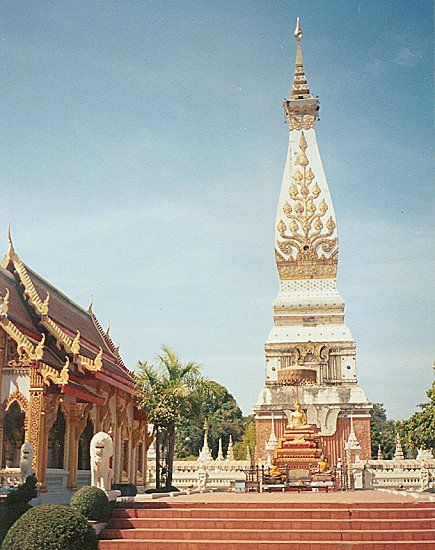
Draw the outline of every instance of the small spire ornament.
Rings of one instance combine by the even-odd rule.
[[[395,441],[396,445],[395,449],[394,460],[402,460],[404,459],[404,455],[402,446],[399,433],[397,431]]]
[[[229,442],[227,452],[226,460],[234,460],[234,455],[233,444],[232,435],[230,435],[229,438]]]
[[[217,461],[223,461],[224,459],[222,444],[222,438],[219,438],[219,443],[218,450]]]

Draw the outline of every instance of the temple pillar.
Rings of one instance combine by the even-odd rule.
[[[147,450],[148,448],[146,442],[143,442],[142,447],[143,445],[143,451],[141,468],[142,474],[142,484],[145,488],[147,485]]]
[[[2,467],[3,461],[3,446],[4,428],[3,419],[4,413],[3,406],[1,401],[3,384],[3,369],[6,363],[6,334],[4,330],[0,330],[0,468]]]
[[[117,415],[115,425],[113,441],[114,443],[114,453],[113,457],[114,461],[113,467],[114,473],[114,479],[115,483],[121,483],[121,473],[122,451],[121,443],[122,439],[122,424],[119,423],[118,412],[117,410]]]
[[[68,469],[69,471],[67,483],[67,488],[73,491],[77,491],[77,475],[79,439],[86,424],[90,410],[93,405],[81,403],[72,403],[70,406],[70,412],[67,423],[69,426],[68,430],[70,441],[68,456]]]
[[[71,438],[70,429],[71,424],[69,420],[71,414],[70,407],[70,403],[65,403],[65,401],[61,401],[61,409],[65,417],[66,421],[65,441],[64,446],[64,460],[63,469],[68,471],[69,467],[70,445]]]
[[[43,385],[42,377],[37,370],[35,364],[30,367],[30,394],[29,405],[27,438],[34,448],[33,468],[40,486],[40,492],[47,492],[46,477],[48,446],[48,435],[57,413],[58,400],[55,395],[46,394]]]

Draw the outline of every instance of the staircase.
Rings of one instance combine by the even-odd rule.
[[[102,534],[99,550],[148,549],[182,550],[247,549],[281,549],[288,548],[337,550],[342,548],[356,550],[406,549],[419,550],[435,548],[435,504],[427,502],[381,502],[348,504],[331,502],[306,503],[302,502],[268,503],[255,502],[207,502],[168,502],[130,503],[114,510],[112,519]]]

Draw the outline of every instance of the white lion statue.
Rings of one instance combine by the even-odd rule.
[[[90,443],[91,471],[91,485],[99,488],[105,491],[110,491],[113,477],[113,471],[110,467],[110,459],[113,454],[113,442],[111,437],[107,433],[100,431],[93,436]]]
[[[30,442],[26,442],[21,446],[20,455],[20,461],[19,465],[20,469],[20,480],[24,483],[28,476],[31,476],[34,472],[32,466],[32,462],[34,455],[34,450],[32,445]]]

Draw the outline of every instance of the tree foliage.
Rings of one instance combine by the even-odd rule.
[[[140,406],[148,415],[150,422],[155,425],[157,435],[156,456],[157,488],[161,487],[159,473],[163,471],[165,488],[170,488],[172,484],[172,477],[176,428],[184,419],[196,416],[200,409],[201,400],[209,391],[206,381],[200,374],[200,365],[193,361],[186,363],[181,362],[178,356],[166,346],[162,346],[162,353],[157,356],[157,365],[150,364],[146,361],[139,362],[139,372],[136,378],[136,394],[139,399]],[[160,457],[164,463],[161,469]]]
[[[382,403],[374,403],[371,418],[371,449],[373,457],[377,457],[378,453],[379,443],[381,446],[382,452],[385,459],[392,459],[395,451],[395,442],[396,422],[387,418],[386,411]]]
[[[398,422],[398,429],[403,441],[414,456],[419,448],[430,449],[435,449],[435,381],[426,393],[429,402],[419,404],[420,411],[413,414],[409,419]]]
[[[215,458],[218,452],[219,439],[222,437],[224,453],[227,448],[230,434],[234,442],[239,441],[243,435],[244,425],[242,412],[234,398],[225,387],[214,381],[206,381],[207,391],[200,396],[192,396],[197,402],[195,408],[198,414],[186,416],[181,422],[176,434],[176,458],[184,459],[190,456],[197,456],[203,444],[204,430],[204,422],[208,420],[209,430],[208,443]]]
[[[247,453],[247,447],[249,447],[251,458],[254,454],[256,442],[256,429],[254,415],[250,415],[243,418],[243,426],[244,424],[243,434],[241,440],[234,445],[234,451],[235,459],[240,460],[245,460]]]

